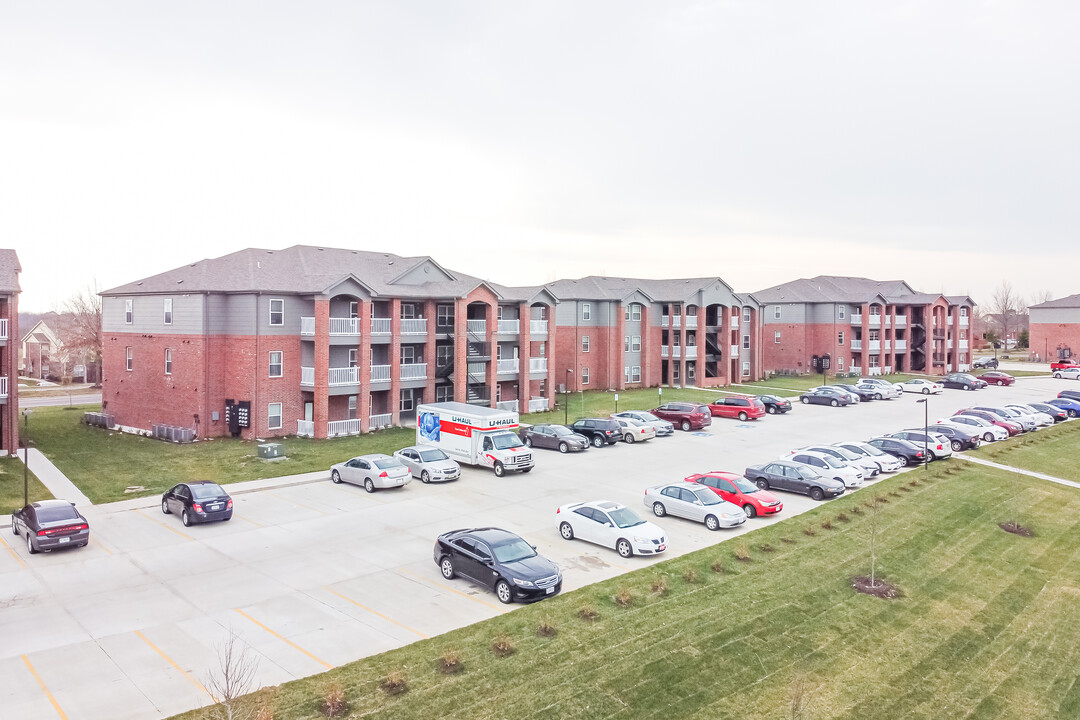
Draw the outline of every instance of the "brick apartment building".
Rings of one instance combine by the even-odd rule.
[[[904,281],[877,281],[865,278],[820,276],[796,280],[753,293],[752,298],[762,305],[762,350],[765,370],[806,372],[811,369],[813,355],[830,355],[832,372],[857,371],[864,375],[903,372],[934,374],[967,370],[970,366],[972,341],[969,327],[974,304],[969,297],[918,293]]]
[[[103,292],[103,407],[123,428],[148,430],[154,423],[192,429],[201,437],[237,434],[247,438],[294,434],[322,437],[359,433],[412,418],[418,403],[451,400],[529,412],[548,409],[554,389],[547,355],[556,342],[555,299],[544,287],[509,289],[442,267],[430,258],[296,245],[281,251],[250,249],[194,263]]]
[[[735,293],[724,281],[717,278],[654,280],[589,276],[581,279],[558,280],[545,286],[557,300],[555,322],[559,333],[554,355],[554,379],[571,391],[590,389],[616,389],[665,385],[713,387],[762,378],[761,340],[758,303]]]
[[[18,316],[19,275],[21,269],[16,252],[10,249],[0,249],[0,453],[14,454],[19,448],[18,357],[19,337]]]
[[[1062,298],[1041,303],[1029,307],[1029,354],[1032,360],[1038,355],[1041,360],[1050,362],[1065,361],[1080,362],[1080,293]]]

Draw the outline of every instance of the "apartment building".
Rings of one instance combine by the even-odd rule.
[[[589,276],[578,279],[559,280],[545,286],[557,300],[555,320],[559,339],[555,347],[555,379],[570,391],[660,386],[693,386],[712,387],[761,378],[759,307],[752,299],[737,294],[720,278],[657,280]]]
[[[19,447],[18,355],[19,339],[18,316],[19,276],[21,269],[16,252],[11,249],[0,249],[0,453],[14,454]]]
[[[554,392],[547,354],[556,341],[553,296],[544,288],[508,288],[441,267],[432,258],[298,245],[282,250],[249,249],[194,263],[103,292],[103,408],[123,428],[146,430],[157,424],[191,428],[198,437],[236,435],[248,438],[296,434],[325,437],[360,433],[411,419],[418,403],[451,400],[531,412],[548,409]]]
[[[752,297],[762,306],[762,321],[764,366],[770,372],[806,372],[812,369],[812,356],[830,355],[832,372],[856,371],[864,375],[903,372],[938,374],[969,369],[971,360],[970,322],[974,305],[969,297],[919,293],[903,281],[882,281],[853,277],[820,276],[796,280],[753,293]]]
[[[1034,305],[1029,307],[1029,355],[1032,360],[1037,354],[1040,360],[1054,362],[1080,362],[1080,294],[1076,294]]]

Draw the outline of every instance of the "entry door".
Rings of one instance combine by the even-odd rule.
[[[309,422],[313,421],[313,402],[305,402],[304,407],[304,419]]]

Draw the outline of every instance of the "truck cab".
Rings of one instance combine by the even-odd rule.
[[[438,447],[460,463],[491,468],[498,478],[511,471],[527,473],[534,467],[532,450],[522,442],[516,431],[519,425],[517,413],[455,402],[422,404],[417,407],[417,445],[429,445]]]

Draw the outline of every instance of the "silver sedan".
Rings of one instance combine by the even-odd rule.
[[[418,477],[423,483],[452,481],[459,479],[461,474],[460,465],[439,448],[411,446],[395,452],[393,456],[407,468],[413,477]]]
[[[334,464],[331,468],[331,478],[334,483],[346,482],[363,486],[367,492],[372,493],[379,489],[401,487],[411,482],[411,475],[408,469],[397,459],[384,454],[370,454],[353,458],[343,463]]]
[[[741,507],[722,499],[708,487],[699,486],[684,481],[651,487],[645,490],[644,504],[652,509],[655,516],[662,517],[668,514],[704,523],[709,530],[716,530],[722,527],[731,528],[736,527],[746,522],[747,516]]]
[[[625,411],[611,415],[614,418],[626,418],[635,420],[651,426],[656,430],[656,437],[667,436],[672,436],[674,433],[674,425],[670,422],[659,418],[650,412],[644,411]]]

